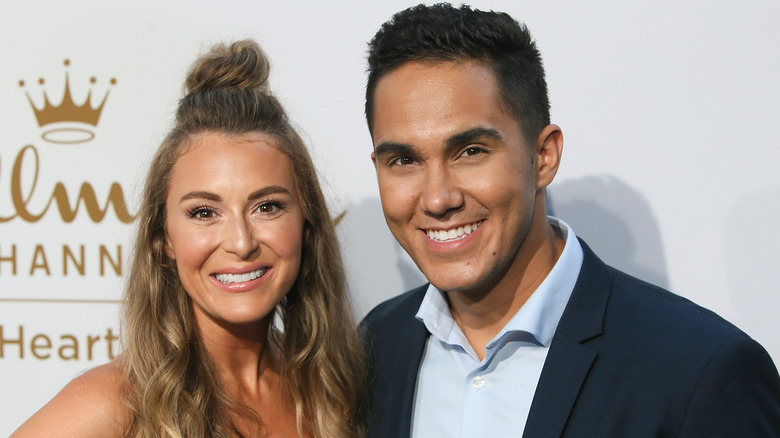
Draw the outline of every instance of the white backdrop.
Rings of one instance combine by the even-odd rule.
[[[358,316],[378,302],[422,281],[420,274],[395,243],[383,223],[370,153],[371,143],[362,115],[366,42],[392,13],[413,3],[397,1],[280,2],[276,1],[210,2],[65,2],[49,1],[5,3],[0,10],[0,389],[0,436],[6,436],[78,373],[119,353],[118,302],[127,268],[133,224],[120,221],[111,206],[103,219],[94,215],[105,207],[112,184],[121,191],[110,206],[126,201],[131,214],[136,211],[139,190],[148,160],[170,124],[187,67],[196,56],[214,43],[252,36],[260,42],[272,61],[271,85],[310,145],[334,213],[348,212],[339,227]],[[761,342],[779,362],[780,348],[775,321],[780,311],[780,298],[771,276],[779,263],[780,184],[778,139],[780,135],[780,56],[780,4],[769,0],[726,3],[659,1],[637,6],[618,1],[578,2],[487,1],[472,2],[478,8],[503,10],[529,25],[545,57],[554,122],[564,128],[564,163],[550,191],[554,213],[567,221],[609,263],[672,290],[720,313]],[[39,126],[27,97],[41,109],[45,90],[54,106],[62,100],[66,71],[77,106],[91,89],[93,107],[108,93],[98,124],[79,134],[92,140],[75,144],[51,143],[58,125]],[[96,195],[92,215],[83,201],[71,223],[57,201],[66,192],[71,206],[90,188]]]

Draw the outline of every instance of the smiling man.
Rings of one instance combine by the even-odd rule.
[[[527,29],[505,14],[439,5],[408,8],[385,23],[370,43],[366,110],[383,210],[390,230],[430,282],[378,306],[364,320],[372,361],[370,437],[485,437],[780,436],[780,377],[763,347],[720,317],[684,299],[615,270],[601,262],[564,221],[547,216],[545,188],[553,181],[561,160],[563,137],[560,127],[550,123],[548,98],[541,57]]]

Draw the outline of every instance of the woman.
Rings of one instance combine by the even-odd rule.
[[[228,47],[218,46],[195,62],[186,81],[187,95],[180,101],[175,125],[156,153],[145,184],[132,265],[125,294],[123,324],[124,350],[117,360],[77,377],[14,434],[18,436],[77,436],[190,437],[291,436],[346,437],[362,434],[360,408],[365,368],[347,296],[343,268],[333,227],[310,157],[278,101],[268,92],[268,63],[258,45],[251,41],[239,41]]]

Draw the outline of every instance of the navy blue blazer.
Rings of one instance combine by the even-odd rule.
[[[632,277],[604,264],[582,241],[584,260],[579,277],[552,341],[528,416],[524,437],[780,437],[780,377],[769,355],[758,343],[719,316],[681,297]],[[423,324],[414,318],[426,291],[425,285],[380,304],[366,316],[361,325],[367,340],[372,368],[369,437],[409,437],[417,375],[428,334]]]

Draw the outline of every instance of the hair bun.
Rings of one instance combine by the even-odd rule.
[[[188,94],[200,93],[219,88],[249,88],[267,92],[268,87],[269,63],[263,51],[255,41],[249,40],[240,40],[229,45],[221,44],[214,46],[209,52],[197,59],[191,68],[185,83],[185,87]]]

